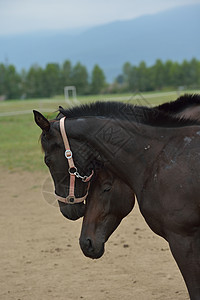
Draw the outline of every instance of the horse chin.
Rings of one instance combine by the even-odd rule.
[[[89,252],[85,253],[83,252],[86,257],[93,259],[98,259],[102,257],[104,253],[105,249],[104,251],[104,244],[101,249],[99,251],[95,251],[88,253]]]
[[[86,257],[93,259],[98,259],[103,256],[105,249],[105,244],[103,243],[97,246],[93,246],[87,247],[85,243],[83,244],[80,240],[80,246],[83,253]]]
[[[64,217],[70,220],[76,220],[84,216],[85,210],[85,204],[83,203],[77,203],[72,205],[70,204],[66,204],[59,201],[58,200],[59,204],[60,210]]]

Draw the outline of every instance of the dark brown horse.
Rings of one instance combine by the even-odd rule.
[[[89,174],[97,161],[105,164],[108,175],[102,178],[97,176],[102,176],[101,172],[96,172],[97,179],[91,185],[89,194],[87,198],[86,209],[80,241],[83,252],[89,257],[98,258],[103,254],[104,244],[123,218],[133,207],[133,200],[126,203],[126,199],[132,199],[132,190],[136,193],[141,211],[152,230],[163,237],[168,241],[173,254],[183,275],[189,290],[191,299],[199,299],[200,288],[199,283],[200,262],[199,257],[199,193],[198,160],[199,128],[195,126],[195,122],[175,119],[157,111],[144,108],[137,108],[122,104],[97,104],[92,107],[83,107],[82,112],[75,109],[71,114],[72,120],[67,120],[65,125],[70,138],[70,142],[74,153],[79,149],[79,157],[74,158],[80,170],[85,170]],[[43,130],[42,142],[47,158],[51,155],[51,164],[50,169],[59,195],[62,189],[56,173],[58,157],[55,158],[55,150],[58,155],[63,147],[60,138],[59,129],[56,122],[51,124],[44,118],[36,112],[36,122]],[[129,185],[127,196],[125,192],[122,198],[118,198],[117,187],[113,188],[116,176]],[[116,201],[107,203],[105,194],[113,192],[112,200],[116,192]],[[88,116],[94,114],[94,108],[99,110],[99,115],[105,118],[92,117],[88,118],[81,117],[85,114]],[[84,160],[80,150],[80,144],[84,154],[87,149]],[[60,168],[64,165],[64,161],[59,164]],[[170,201],[173,195],[174,201]],[[174,174],[176,181],[172,178]],[[52,163],[54,158],[56,163]]]

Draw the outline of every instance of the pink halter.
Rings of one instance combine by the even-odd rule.
[[[89,180],[90,181],[94,173],[93,169],[92,172],[90,176],[81,176],[78,172],[76,167],[75,166],[69,144],[64,125],[64,122],[66,117],[62,117],[64,118],[60,119],[60,129],[62,137],[65,147],[65,156],[68,160],[69,167],[68,171],[70,175],[70,181],[69,194],[66,198],[59,196],[56,195],[57,199],[62,202],[70,204],[73,204],[83,202],[86,198],[88,194],[90,184]],[[75,195],[75,179],[76,177],[82,179],[82,181],[86,183],[88,182],[88,186],[86,195],[80,198],[76,198]]]

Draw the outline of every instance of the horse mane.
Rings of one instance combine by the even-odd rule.
[[[185,109],[193,106],[200,105],[200,95],[196,94],[186,94],[184,95],[179,97],[177,100],[165,103],[155,107],[155,108],[167,113],[177,113],[181,112]]]
[[[165,111],[156,108],[152,108],[140,106],[134,106],[134,105],[121,102],[111,102],[113,101],[106,102],[102,102],[98,101],[90,104],[85,104],[67,109],[63,109],[62,107],[59,107],[59,113],[56,118],[58,121],[63,115],[69,118],[92,117],[97,117],[117,119],[124,120],[133,121],[147,125],[161,127],[181,127],[186,126],[199,125],[199,122],[196,120],[182,118],[173,116]]]

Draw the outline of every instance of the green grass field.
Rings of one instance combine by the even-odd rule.
[[[47,170],[43,162],[43,153],[42,153],[39,141],[40,129],[36,125],[33,119],[32,109],[35,109],[43,112],[46,117],[50,119],[55,116],[59,105],[66,107],[68,106],[62,97],[59,97],[54,99],[36,100],[17,100],[0,102],[0,166],[12,171],[19,170],[38,171]],[[79,104],[92,102],[98,100],[118,100],[140,105],[151,105],[153,106],[165,102],[175,100],[180,95],[176,92],[172,92],[168,93],[149,93],[137,94],[115,95],[107,95],[84,97],[78,97]],[[19,111],[26,112],[25,114],[19,114],[7,116],[1,116],[2,113],[6,114]],[[195,93],[200,91],[185,91],[180,93],[183,94],[187,92]]]

